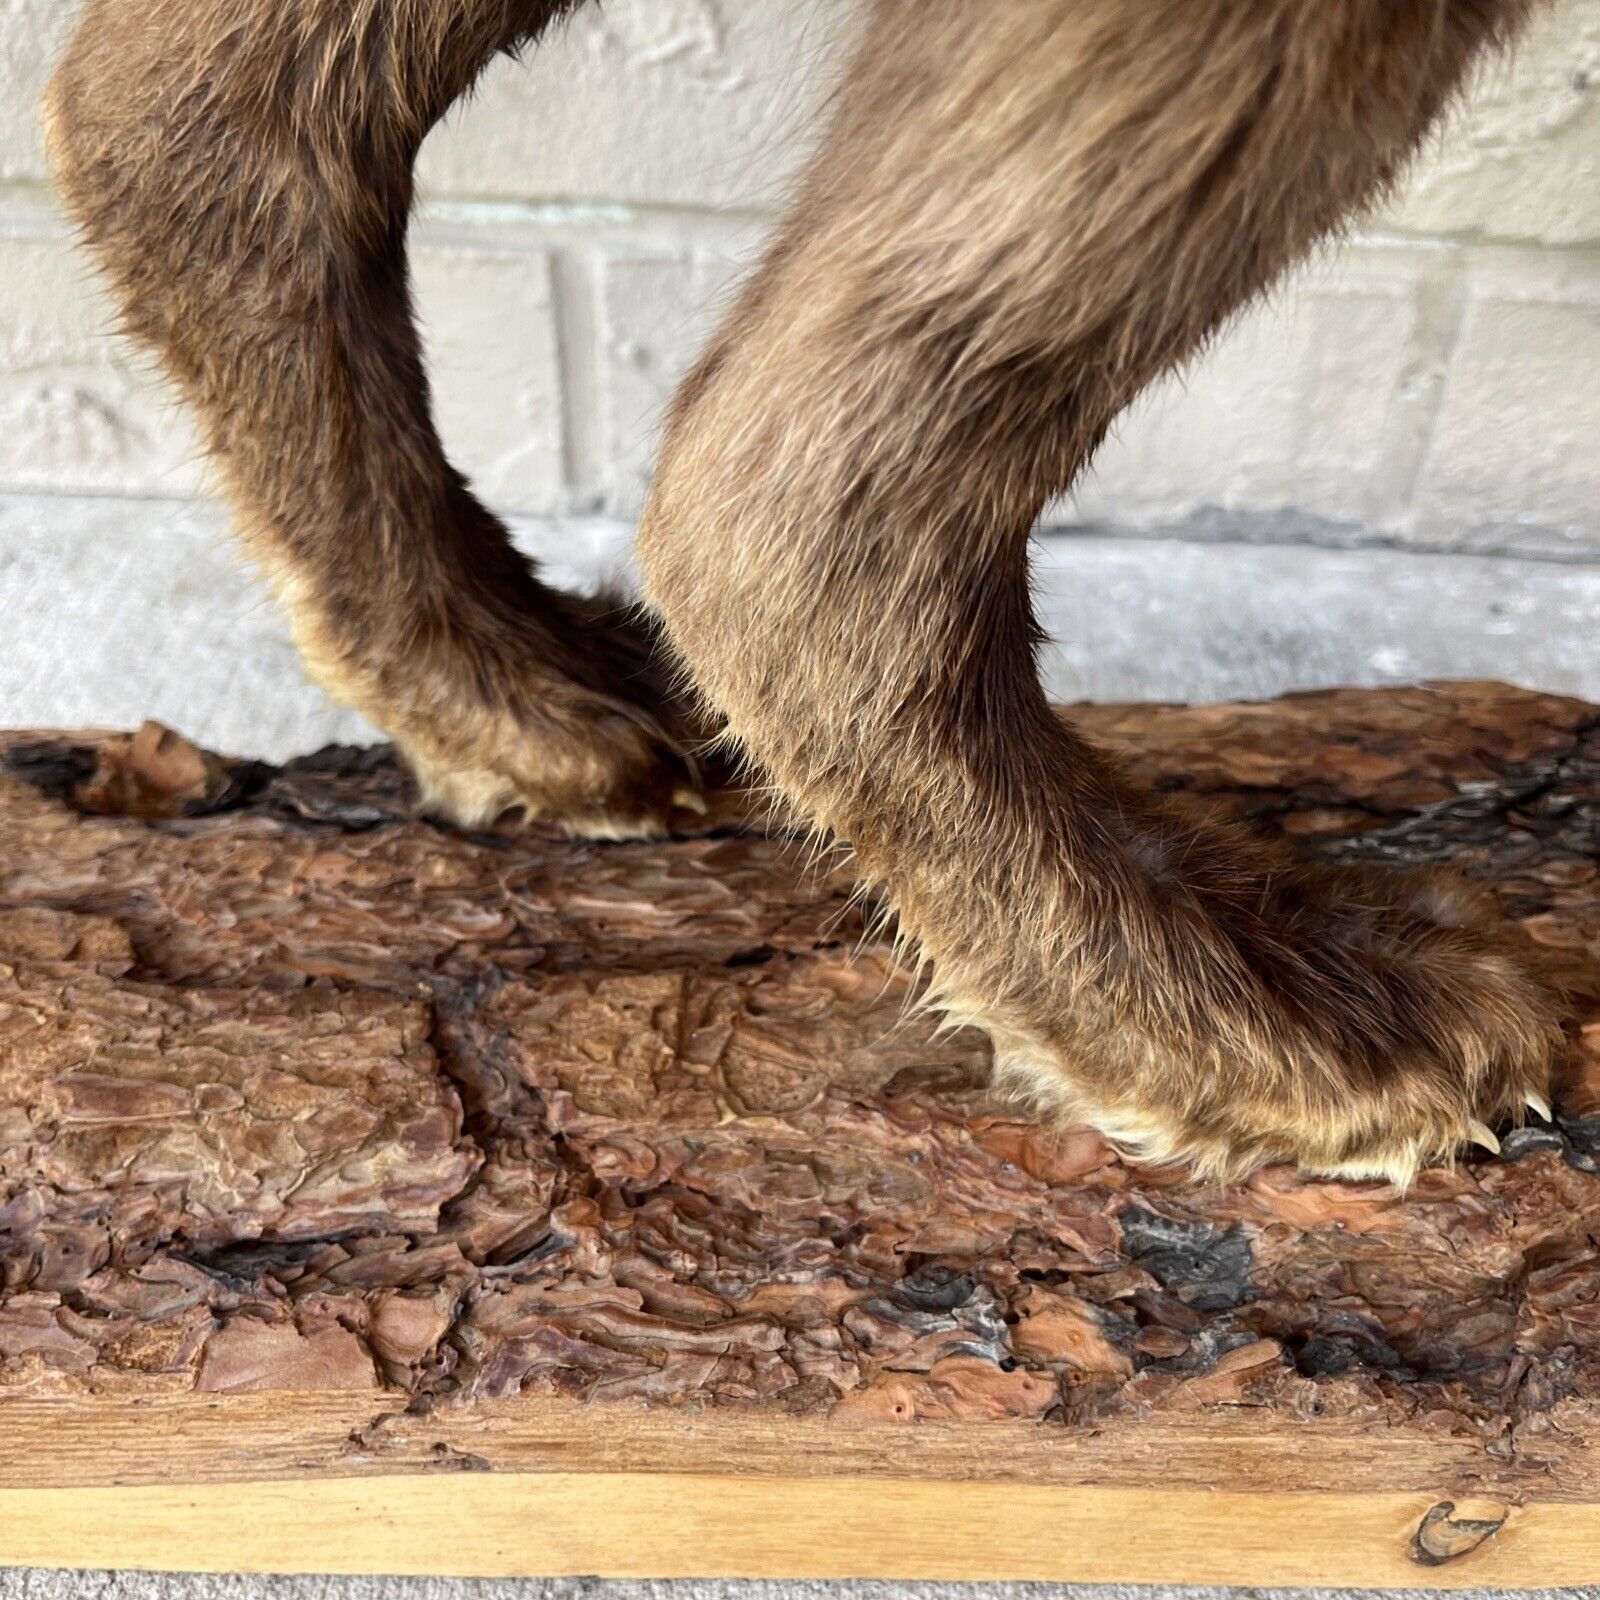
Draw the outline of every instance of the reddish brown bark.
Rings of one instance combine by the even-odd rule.
[[[382,754],[332,751],[277,769],[207,758],[174,736],[8,735],[0,802],[0,1396],[385,1388],[444,1402],[525,1393],[771,1407],[870,1419],[1036,1417],[1065,1426],[1245,1403],[1263,1414],[1399,1422],[1532,1448],[1600,1396],[1600,709],[1494,685],[1304,696],[1260,706],[1100,708],[1082,716],[1151,780],[1291,831],[1320,853],[1455,864],[1491,887],[1572,994],[1572,1045],[1557,1124],[1510,1134],[1503,1154],[1426,1175],[1409,1195],[1267,1171],[1240,1187],[1196,1187],[1180,1172],[1126,1166],[1092,1133],[1045,1134],[986,1093],[983,1042],[904,1015],[908,981],[847,902],[847,880],[805,868],[794,844],[718,825],[668,843],[595,846],[536,831],[468,836],[410,818],[406,785]]]

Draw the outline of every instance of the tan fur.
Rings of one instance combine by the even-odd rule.
[[[1045,502],[1070,487],[1120,410],[1390,184],[1483,51],[1521,22],[1524,0],[865,0],[867,31],[823,145],[764,263],[676,403],[639,543],[648,585],[694,693],[802,819],[848,843],[930,965],[932,996],[994,1036],[1000,1074],[1054,1113],[1087,1118],[1145,1153],[1233,1173],[1265,1159],[1402,1179],[1545,1088],[1554,1033],[1550,1004],[1464,890],[1379,874],[1309,868],[1262,839],[1195,821],[1144,794],[1049,710],[1034,669],[1025,541]],[[418,142],[494,52],[530,41],[565,5],[553,0],[93,0],[51,93],[53,140],[66,194],[118,289],[134,332],[159,349],[201,414],[254,550],[277,578],[313,672],[396,735],[441,805],[471,819],[515,803],[599,831],[660,824],[686,777],[675,756],[689,717],[660,686],[648,641],[539,585],[442,458],[404,292],[404,227]]]
[[[414,158],[423,137],[497,53],[527,42],[568,5],[562,0],[449,0],[88,0],[79,30],[47,93],[47,125],[62,190],[116,289],[129,331],[157,350],[193,405],[237,511],[242,540],[280,590],[312,676],[390,733],[410,756],[427,796],[450,815],[481,822],[514,804],[603,836],[663,826],[689,774],[676,753],[685,735],[656,680],[648,637],[621,607],[578,601],[545,588],[446,461],[435,430],[408,294],[404,251]]]

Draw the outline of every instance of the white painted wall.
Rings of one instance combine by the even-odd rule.
[[[1139,405],[1066,516],[1135,529],[1178,522],[1217,506],[1237,514],[1306,513],[1273,536],[1338,537],[1331,521],[1425,547],[1579,558],[1600,556],[1600,0],[1561,0],[1539,22],[1510,67],[1496,66],[1398,199],[1361,237],[1241,323],[1196,370]],[[793,170],[854,0],[610,0],[546,43],[529,67],[506,62],[428,147],[417,272],[447,434],[460,460],[495,504],[522,512],[630,514],[646,480],[655,414],[704,331],[717,299],[757,243]],[[39,85],[76,12],[75,0],[0,0],[0,488],[190,495],[206,487],[186,424],[140,361],[107,335],[104,307],[67,240],[49,198],[33,113]]]

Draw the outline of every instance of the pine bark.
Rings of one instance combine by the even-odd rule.
[[[912,984],[836,869],[810,864],[798,843],[742,825],[739,797],[724,796],[700,832],[661,843],[586,844],[534,828],[469,835],[414,817],[407,782],[384,751],[328,750],[279,768],[215,757],[150,724],[136,735],[7,734],[0,744],[0,1404],[272,1391],[370,1393],[381,1411],[442,1416],[511,1396],[762,1410],[766,1435],[789,1419],[972,1423],[1029,1418],[1067,1438],[1197,1414],[1427,1434],[1535,1472],[1542,1452],[1594,1435],[1600,1361],[1600,707],[1485,683],[1314,694],[1253,706],[1083,708],[1081,719],[1152,783],[1280,830],[1325,856],[1454,866],[1488,885],[1572,1000],[1558,1116],[1399,1194],[1384,1185],[1309,1181],[1275,1168],[1228,1187],[1123,1162],[1092,1132],[1045,1133],[988,1091],[986,1045],[908,1010]]]

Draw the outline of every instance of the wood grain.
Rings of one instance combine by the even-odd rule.
[[[1600,1581],[1600,710],[1569,700],[1478,684],[1296,697],[1260,706],[1084,708],[1083,717],[1153,784],[1288,833],[1322,854],[1454,867],[1483,881],[1572,1003],[1558,1118],[1399,1195],[1384,1186],[1306,1182],[1277,1169],[1229,1187],[1125,1163],[1089,1132],[1043,1133],[988,1092],[984,1043],[908,1015],[910,980],[866,929],[842,874],[805,866],[792,843],[748,829],[731,795],[692,837],[609,847],[508,830],[468,836],[414,818],[406,783],[383,752],[328,751],[281,769],[208,755],[170,733],[0,735],[0,1422],[0,1562],[269,1570],[862,1576],[1499,1586]]]
[[[0,1495],[5,1560],[22,1564],[190,1570],[524,1576],[895,1578],[932,1580],[1344,1585],[1456,1588],[1591,1584],[1600,1570],[1600,1507],[1440,1502],[1419,1495],[1281,1494],[952,1484],[932,1479],[769,1478],[625,1472],[604,1477],[558,1473],[439,1479],[410,1477],[91,1490],[12,1490]],[[1417,1560],[1417,1530],[1439,1512],[1476,1528],[1459,1555],[1439,1566]]]

